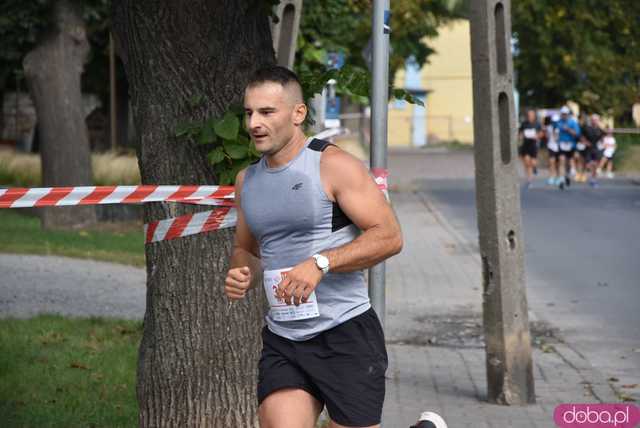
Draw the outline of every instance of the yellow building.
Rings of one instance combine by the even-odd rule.
[[[473,112],[472,83],[469,20],[457,20],[439,28],[437,37],[427,41],[436,52],[429,57],[429,62],[420,69],[409,58],[406,68],[397,72],[394,87],[405,88],[424,100],[425,108],[397,101],[390,104],[389,113],[388,142],[390,146],[418,146],[445,141],[473,142]]]

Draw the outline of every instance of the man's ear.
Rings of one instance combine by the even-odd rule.
[[[293,121],[294,125],[299,126],[304,122],[308,113],[308,111],[307,106],[303,103],[299,103],[301,104],[296,104],[293,111]]]

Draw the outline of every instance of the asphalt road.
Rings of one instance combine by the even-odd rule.
[[[521,199],[525,246],[525,262],[527,290],[529,305],[535,316],[559,328],[563,339],[609,377],[618,379],[622,386],[640,382],[640,186],[623,179],[604,182],[597,190],[583,185],[573,186],[567,191],[546,187],[542,181],[536,182],[533,188],[521,191]],[[438,209],[461,235],[473,243],[478,242],[474,182],[471,178],[454,179],[417,179],[414,189],[427,194]]]

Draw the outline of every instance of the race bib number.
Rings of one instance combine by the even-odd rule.
[[[586,145],[582,143],[577,143],[577,147],[576,145],[577,150],[581,151],[586,149]]]
[[[278,286],[292,268],[286,268],[284,269],[264,271],[263,278],[264,289],[270,306],[269,316],[276,321],[291,321],[300,320],[318,317],[319,313],[315,291],[310,294],[306,303],[302,303],[298,306],[292,305],[287,305],[285,301],[276,297],[276,293]]]
[[[552,142],[550,141],[547,146],[549,150],[554,151],[552,152],[557,152],[559,149],[558,144],[556,142]]]
[[[527,128],[529,129],[524,129],[523,134],[526,139],[535,139],[537,138],[537,134],[536,130],[532,128]]]

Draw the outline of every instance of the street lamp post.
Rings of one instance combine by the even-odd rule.
[[[371,137],[370,154],[371,168],[387,168],[387,135],[389,63],[389,32],[390,4],[389,0],[373,0],[372,32],[373,48],[371,102]],[[373,307],[384,326],[385,310],[385,278],[386,272],[385,263],[383,262],[369,269],[369,293]]]

